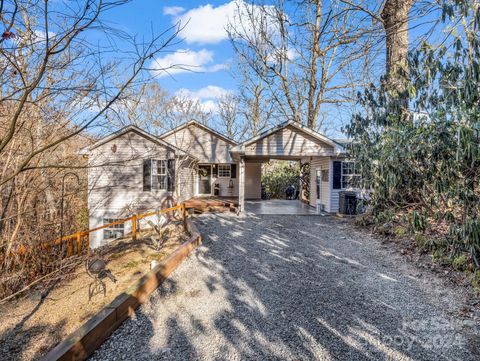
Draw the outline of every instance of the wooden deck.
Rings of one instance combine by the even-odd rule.
[[[187,210],[192,210],[196,213],[221,212],[236,212],[238,208],[238,197],[211,197],[195,197],[185,201],[185,205]]]

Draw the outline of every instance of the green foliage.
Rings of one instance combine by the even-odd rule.
[[[262,170],[262,177],[261,181],[270,197],[273,199],[285,199],[285,190],[289,185],[293,185],[298,191],[300,184],[300,167],[298,162],[280,161],[272,161],[266,164],[265,164]]]
[[[452,262],[452,266],[456,269],[462,271],[466,269],[468,260],[467,255],[466,257],[465,253],[454,258]]]
[[[409,221],[410,229],[411,229],[413,233],[426,231],[427,227],[427,220],[426,213],[424,212],[420,212],[420,213],[414,210],[409,215]]]
[[[401,94],[386,88],[393,83],[382,81],[379,87],[372,85],[360,96],[360,103],[366,111],[355,115],[346,130],[355,140],[351,150],[358,162],[363,176],[364,186],[373,189],[369,210],[377,224],[388,222],[392,215],[408,213],[407,219],[412,232],[424,232],[429,229],[436,231],[434,224],[446,225],[445,236],[452,254],[468,253],[479,268],[480,263],[480,69],[479,12],[474,13],[466,2],[457,2],[458,6],[450,5],[444,9],[444,16],[451,19],[454,14],[468,18],[473,27],[453,40],[450,47],[435,46],[425,43],[409,55],[408,92]],[[444,261],[444,250],[438,250],[433,259]],[[432,242],[428,247],[442,247]],[[457,34],[464,28],[459,28],[451,34]]]
[[[472,275],[471,279],[471,283],[475,290],[477,294],[480,294],[480,270],[476,270]]]
[[[401,226],[396,226],[394,230],[395,235],[398,237],[403,237],[407,235],[408,234],[408,230],[405,227]]]

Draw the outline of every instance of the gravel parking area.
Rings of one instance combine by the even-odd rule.
[[[199,216],[196,222],[204,238],[204,244],[181,265],[148,302],[137,311],[135,318],[124,323],[93,356],[91,360],[149,360],[154,359],[177,360],[365,360],[370,359],[407,360],[480,360],[480,328],[478,319],[461,319],[458,312],[463,306],[462,294],[430,274],[417,268],[367,234],[354,228],[350,220],[316,216],[260,216],[240,217],[229,214]]]

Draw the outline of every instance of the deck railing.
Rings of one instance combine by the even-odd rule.
[[[68,241],[67,258],[77,254],[81,254],[84,248],[90,248],[90,242],[89,237],[90,233],[114,226],[120,224],[131,222],[132,227],[131,238],[136,241],[138,228],[138,222],[142,219],[148,217],[177,211],[181,211],[181,217],[183,220],[185,231],[186,229],[186,222],[188,214],[187,213],[185,203],[180,204],[169,208],[154,211],[142,214],[133,214],[132,216],[109,223],[95,228],[82,231],[78,231],[72,234],[47,242],[41,243],[38,247],[49,250],[54,246],[61,245]],[[26,254],[29,250],[26,246],[22,245],[15,253],[21,255]]]

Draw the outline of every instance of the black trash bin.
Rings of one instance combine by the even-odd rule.
[[[357,196],[355,192],[347,191],[343,191],[339,192],[339,213],[347,215],[354,215],[356,214],[357,206]]]

